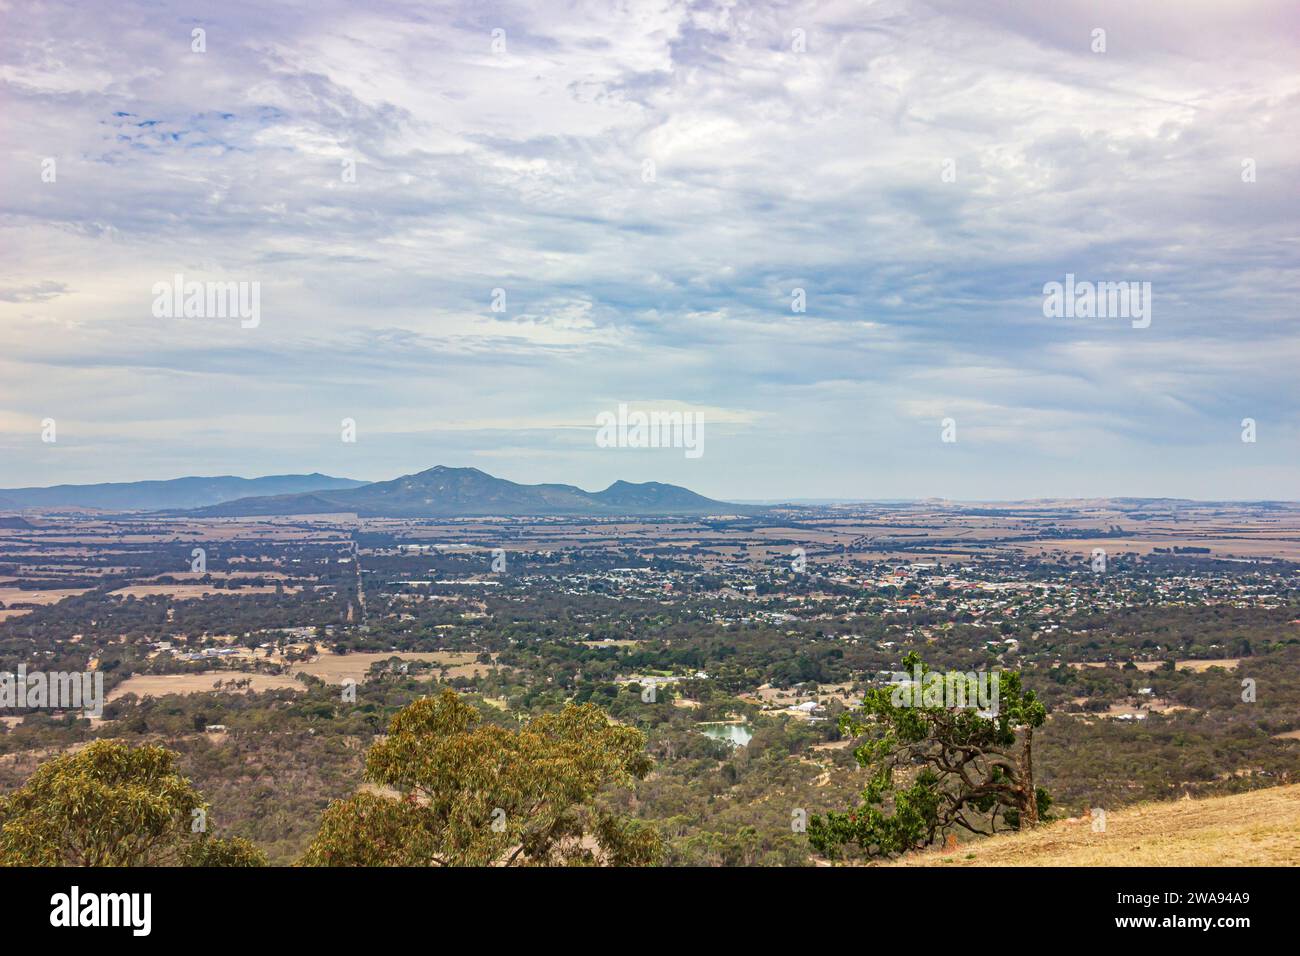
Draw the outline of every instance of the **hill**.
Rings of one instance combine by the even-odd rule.
[[[417,473],[348,490],[241,499],[193,511],[194,515],[204,517],[269,516],[335,513],[354,513],[363,517],[450,517],[473,516],[652,515],[736,513],[747,509],[704,497],[682,487],[654,482],[638,484],[619,480],[603,491],[591,493],[567,484],[521,484],[489,475],[479,469],[439,466]]]
[[[956,850],[932,850],[893,862],[895,866],[1290,866],[1300,865],[1300,783],[1220,797],[1141,804],[1105,813],[1105,832],[1093,832],[1090,818],[1057,821],[1031,832],[1004,835],[960,845]]]
[[[166,480],[0,489],[0,500],[4,507],[15,510],[32,509],[88,509],[108,511],[154,511],[174,509],[193,509],[251,496],[276,495],[359,487],[366,482],[314,473],[307,475],[277,475],[250,479],[232,476],[188,477]]]

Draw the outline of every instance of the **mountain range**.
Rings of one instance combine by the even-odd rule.
[[[12,510],[91,509],[107,511],[153,511],[197,508],[248,497],[339,490],[361,486],[367,482],[312,473],[308,475],[277,475],[250,479],[232,476],[196,477],[134,482],[0,489],[0,508]]]
[[[655,482],[637,483],[617,481],[602,491],[588,492],[570,484],[521,484],[489,475],[479,469],[439,466],[388,481],[370,483],[318,474],[273,476],[251,479],[230,476],[39,488],[0,489],[0,509],[17,510],[92,509],[106,511],[142,511],[201,517],[281,516],[335,513],[353,513],[363,517],[545,516],[550,515],[651,515],[735,513],[753,509],[712,500],[679,486]]]
[[[617,481],[600,492],[588,492],[570,484],[521,484],[489,475],[479,469],[438,466],[425,471],[351,489],[239,499],[196,510],[193,514],[206,517],[253,516],[336,513],[354,513],[362,517],[411,517],[593,515],[650,515],[735,513],[744,508],[706,498],[682,487],[655,482],[637,483]]]

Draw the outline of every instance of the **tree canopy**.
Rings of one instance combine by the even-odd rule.
[[[138,866],[161,865],[230,866],[266,865],[265,855],[247,840],[210,838],[205,831],[207,807],[200,793],[174,769],[176,754],[160,746],[131,747],[120,741],[97,741],[76,752],[63,754],[41,764],[23,787],[0,799],[0,864],[51,866]],[[204,821],[196,833],[195,819]]]
[[[517,730],[482,722],[477,711],[449,689],[440,694],[414,702],[393,716],[387,737],[374,745],[367,754],[365,780],[387,792],[367,792],[330,804],[323,816],[320,831],[302,861],[305,865],[406,866],[471,865],[644,865],[655,861],[660,853],[659,835],[652,827],[602,809],[595,799],[603,787],[643,777],[651,767],[641,731],[614,724],[594,705],[567,705],[560,711],[536,717]]]
[[[854,756],[871,773],[859,805],[847,811],[812,816],[808,826],[809,842],[827,857],[838,857],[845,845],[856,845],[867,857],[889,857],[925,847],[959,829],[981,835],[1038,824],[1051,804],[1047,792],[1033,783],[1032,732],[1044,722],[1047,712],[1033,690],[1024,690],[1019,671],[995,671],[988,674],[997,702],[996,713],[934,699],[919,686],[900,696],[896,687],[876,687],[867,692],[861,709],[840,716],[842,732],[864,738]],[[948,677],[929,669],[914,652],[903,659],[904,667],[930,686]]]

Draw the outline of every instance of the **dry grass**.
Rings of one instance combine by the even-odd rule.
[[[1177,670],[1185,670],[1197,673],[1202,673],[1213,667],[1218,667],[1228,670],[1235,670],[1241,662],[1240,658],[1227,659],[1191,660],[1177,661],[1175,666]]]
[[[115,596],[141,598],[153,596],[164,596],[177,600],[192,600],[212,596],[241,596],[257,594],[276,594],[276,587],[272,585],[254,586],[244,586],[237,589],[218,588],[213,585],[197,584],[178,584],[176,585],[131,585],[110,592]],[[287,594],[296,593],[300,588],[287,586],[282,589]]]
[[[342,655],[326,652],[310,661],[294,664],[290,671],[294,674],[306,673],[319,677],[327,683],[340,684],[349,678],[359,683],[364,681],[371,664],[394,657],[410,661],[432,662],[446,666],[448,678],[481,676],[490,672],[490,666],[475,663],[476,653],[449,651],[421,652],[394,651],[390,652],[361,652]]]
[[[283,676],[227,671],[211,671],[199,673],[133,676],[117,686],[106,696],[109,703],[131,692],[141,697],[159,697],[171,694],[188,694],[212,692],[218,689],[213,686],[218,680],[227,685],[232,681],[252,680],[250,690],[259,691],[287,688],[300,690],[304,687],[296,680]],[[224,692],[241,692],[224,685],[220,690]]]
[[[46,606],[57,603],[65,598],[86,593],[89,589],[84,588],[68,589],[34,590],[25,590],[15,587],[0,587],[0,603],[7,605],[18,603]]]
[[[892,864],[930,866],[1300,866],[1300,783],[1223,797],[1144,804],[1105,813],[1105,832],[1093,832],[1090,818],[1059,821],[1027,833],[1005,835],[961,845],[955,850],[932,850]]]
[[[1228,670],[1235,670],[1242,658],[1220,658],[1222,659],[1186,660],[1175,661],[1175,669],[1181,671],[1189,671],[1201,673],[1212,667],[1218,667]],[[1068,666],[1075,669],[1093,668],[1102,669],[1109,667],[1123,667],[1125,662],[1115,661],[1113,662],[1069,662]],[[1152,672],[1164,666],[1164,661],[1135,662],[1136,669],[1145,672]]]

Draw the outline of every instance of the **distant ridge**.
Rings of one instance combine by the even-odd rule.
[[[681,487],[657,482],[637,483],[618,481],[602,491],[591,493],[569,484],[521,484],[489,475],[479,469],[437,466],[418,473],[344,490],[243,498],[190,511],[196,517],[279,516],[352,512],[363,517],[441,517],[581,515],[671,515],[737,513],[750,509],[713,500]]]
[[[78,485],[63,485],[41,488],[0,489],[0,507],[16,510],[90,509],[108,511],[151,511],[200,508],[250,496],[291,494],[318,491],[340,490],[362,486],[365,482],[313,473],[308,475],[280,475],[248,479],[234,476],[188,477],[164,480]]]

